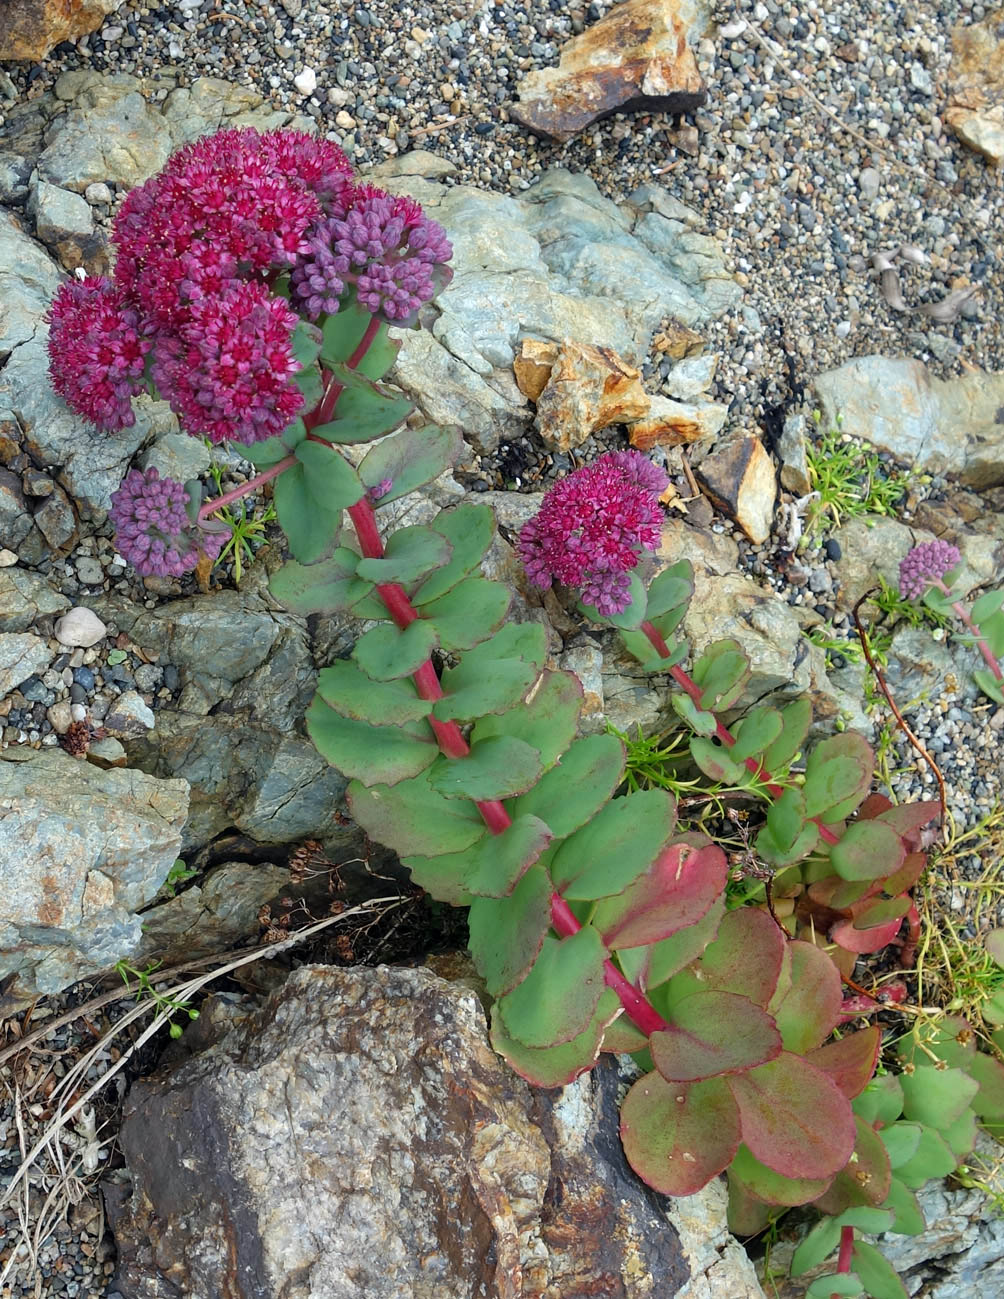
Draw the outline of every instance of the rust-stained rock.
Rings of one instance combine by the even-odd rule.
[[[728,412],[727,407],[711,402],[690,404],[657,395],[652,397],[649,413],[643,418],[629,423],[629,435],[631,446],[646,452],[656,445],[671,446],[686,445],[707,437],[714,437],[724,425]]]
[[[689,1201],[685,1215],[639,1182],[626,1164],[617,1138],[619,1069],[612,1059],[567,1088],[546,1092],[529,1088],[490,1050],[484,1014],[476,993],[420,969],[303,966],[258,1010],[251,1002],[225,1013],[225,1003],[212,998],[185,1039],[192,1053],[131,1088],[120,1139],[133,1182],[118,1199],[105,1189],[119,1251],[118,1289],[126,1299],[206,1299],[253,1293],[257,1299],[542,1299],[671,1299],[762,1299],[746,1255],[725,1231],[723,1191],[716,1186]]]
[[[657,352],[678,359],[699,354],[703,349],[704,341],[701,335],[678,321],[672,319],[658,332],[654,335],[652,342],[653,349]]]
[[[549,340],[523,339],[514,361],[514,372],[518,388],[523,395],[535,403],[549,380],[553,366],[559,350],[559,344]]]
[[[639,370],[630,365],[609,348],[581,344],[566,338],[557,351],[548,382],[538,396],[536,424],[541,437],[548,446],[563,452],[581,444],[592,433],[616,423],[627,423],[648,414],[651,400],[642,388]]]
[[[765,542],[770,533],[777,488],[774,465],[759,439],[751,434],[729,439],[709,454],[694,470],[703,487],[716,505],[737,522],[754,544]]]
[[[3,11],[0,23],[0,61],[15,60],[39,61],[56,45],[65,40],[74,40],[98,29],[108,15],[118,9],[121,0],[3,0]]]
[[[942,116],[961,140],[997,166],[1004,162],[1004,8],[998,8],[977,23],[956,26],[952,32],[952,58],[948,74],[948,105]]]
[[[678,0],[628,0],[563,47],[558,67],[536,70],[525,77],[518,90],[520,102],[510,112],[533,132],[565,142],[592,123],[617,111],[641,110],[686,113],[701,105],[707,98],[694,55],[687,43],[687,29]]]

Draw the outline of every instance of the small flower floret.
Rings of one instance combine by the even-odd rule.
[[[116,545],[122,555],[142,576],[179,576],[195,567],[201,551],[213,559],[218,555],[225,538],[219,533],[204,532],[191,522],[187,511],[188,497],[184,484],[172,479],[162,479],[154,467],[144,470],[131,470],[113,496],[109,514],[116,531]]]
[[[937,540],[915,546],[901,562],[899,573],[899,592],[903,599],[921,599],[932,584],[941,583],[948,572],[961,561],[961,553],[957,547],[945,541]]]
[[[669,483],[666,473],[636,450],[609,453],[564,478],[547,492],[538,513],[524,525],[519,538],[519,553],[531,581],[541,589],[549,588],[554,580],[579,590],[584,601],[606,617],[621,612],[630,603],[629,576],[644,548],[654,550],[658,544],[662,516],[657,499]]]

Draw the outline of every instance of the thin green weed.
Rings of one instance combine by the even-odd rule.
[[[870,514],[892,515],[906,492],[906,479],[896,471],[889,471],[874,449],[842,432],[839,427],[822,432],[817,442],[808,442],[806,451],[811,487],[818,495],[809,507],[806,522],[806,536],[839,526],[847,519]],[[818,411],[813,414],[818,427],[821,417]]]

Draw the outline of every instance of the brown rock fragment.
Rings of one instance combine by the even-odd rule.
[[[548,382],[540,393],[537,403],[537,428],[546,445],[563,452],[579,445],[592,433],[616,423],[627,423],[648,414],[651,400],[642,388],[639,370],[625,362],[610,348],[581,344],[567,338],[561,344],[554,361]]]
[[[678,360],[688,356],[696,355],[702,351],[704,343],[701,335],[676,320],[671,320],[662,330],[655,334],[652,345],[655,351]]]
[[[521,393],[536,404],[549,379],[554,362],[558,354],[559,345],[553,341],[530,339],[522,339],[520,349],[514,361],[514,369],[517,385]]]
[[[700,466],[694,466],[694,472],[712,501],[739,524],[753,544],[762,544],[770,534],[777,488],[773,462],[758,438],[752,435],[741,435],[725,442],[704,459]]]
[[[997,166],[1004,162],[1004,9],[997,8],[978,23],[956,26],[952,31],[952,58],[948,74],[948,105],[943,114],[943,119],[961,140]]]
[[[631,446],[646,452],[656,445],[671,446],[687,445],[705,437],[712,437],[720,431],[727,417],[727,408],[712,402],[692,404],[680,402],[658,395],[651,398],[651,407],[647,416],[629,424],[629,435]]]
[[[564,46],[558,67],[538,70],[527,75],[519,87],[520,103],[511,110],[514,117],[536,133],[566,142],[591,123],[618,111],[646,110],[686,113],[701,105],[707,98],[676,0],[628,0]]]
[[[107,16],[119,7],[120,0],[3,0],[0,28],[0,62],[7,60],[39,61],[56,45],[65,40],[74,40],[98,29]]]

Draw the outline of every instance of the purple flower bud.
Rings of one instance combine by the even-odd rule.
[[[957,547],[944,541],[936,540],[913,547],[901,562],[899,573],[899,592],[903,599],[921,599],[933,582],[943,581],[946,574],[961,561],[961,553]]]
[[[393,478],[387,477],[382,479],[375,485],[368,489],[367,495],[371,502],[377,502],[391,490],[393,483]]]
[[[157,470],[151,467],[144,471],[131,470],[113,496],[109,515],[116,530],[115,543],[122,555],[142,576],[179,576],[195,567],[201,551],[214,560],[219,553],[225,539],[223,534],[204,532],[189,519],[187,510],[188,496],[183,484],[173,479],[161,479]]]
[[[658,544],[662,517],[657,498],[669,484],[666,473],[636,450],[609,453],[564,478],[547,492],[538,513],[524,525],[519,538],[519,553],[531,582],[545,590],[555,581],[580,590],[583,600],[606,617],[620,612],[629,604],[629,573],[636,565],[643,548],[654,550]]]

